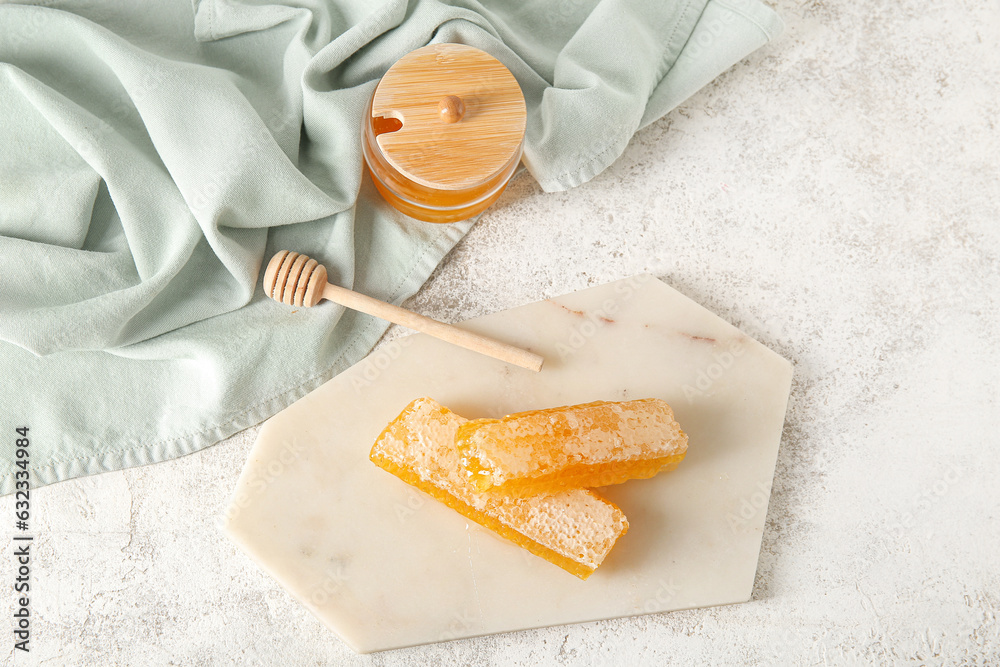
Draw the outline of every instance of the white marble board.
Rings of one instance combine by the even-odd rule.
[[[792,364],[653,277],[642,275],[465,322],[465,327],[538,352],[547,359],[542,372],[535,374],[418,334],[388,344],[269,420],[261,430],[226,513],[227,534],[279,583],[359,653],[514,630],[748,601],[751,593],[792,374]],[[411,400],[428,395],[467,418],[494,417],[517,411],[592,401],[655,397],[669,401],[691,441],[688,455],[676,471],[603,489],[601,493],[624,509],[631,527],[591,579],[583,581],[491,533],[373,465],[367,455],[381,429]]]

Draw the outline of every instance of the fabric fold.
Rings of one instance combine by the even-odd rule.
[[[0,387],[3,428],[28,425],[34,433],[31,478],[34,485],[176,457],[212,444],[271,415],[366,355],[388,325],[328,303],[313,309],[293,309],[267,300],[259,287],[263,265],[276,250],[292,249],[325,264],[333,282],[397,304],[413,294],[474,221],[439,226],[406,218],[382,201],[364,172],[360,144],[364,110],[380,77],[400,56],[431,42],[461,42],[486,50],[510,68],[524,91],[529,115],[523,165],[547,192],[571,188],[596,176],[619,156],[636,130],[662,116],[724,70],[781,32],[780,20],[758,0],[597,1],[558,2],[391,0],[378,4],[360,0],[165,0],[150,6],[113,0],[62,7],[0,4],[0,258],[6,268],[0,291],[0,374],[13,380]],[[14,459],[0,459],[0,494],[14,489]]]

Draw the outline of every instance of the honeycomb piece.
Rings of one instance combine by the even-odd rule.
[[[635,478],[647,478],[676,467],[686,454],[688,439],[676,421],[669,405],[660,399],[643,399],[624,402],[598,402],[519,413],[499,419],[480,419],[467,422],[459,428],[456,443],[460,452],[461,462],[475,488],[480,491],[494,489],[519,497],[571,488],[607,486]]]
[[[429,398],[421,398],[412,402],[386,427],[373,446],[370,457],[374,463],[469,518],[582,579],[588,578],[601,563],[616,541],[628,528],[627,520],[619,508],[590,491],[577,489],[523,498],[512,498],[495,491],[480,493],[473,490],[460,466],[455,444],[455,435],[460,425],[467,421]]]

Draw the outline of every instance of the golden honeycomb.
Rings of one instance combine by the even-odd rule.
[[[458,428],[457,442],[462,464],[475,488],[481,491],[495,489],[519,497],[556,492],[570,488],[607,486],[631,479],[642,479],[676,468],[687,452],[688,439],[676,421],[670,405],[659,399],[642,399],[622,402],[598,402],[518,413],[499,419],[479,419],[464,423]]]
[[[589,577],[628,528],[628,522],[619,508],[591,491],[579,488],[539,494],[528,497],[512,497],[496,489],[480,492],[473,488],[460,464],[455,435],[467,420],[428,398],[420,398],[409,404],[383,431],[372,448],[370,458],[377,465],[494,532],[583,579]]]

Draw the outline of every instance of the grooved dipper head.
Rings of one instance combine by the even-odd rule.
[[[263,287],[266,295],[275,300],[285,304],[310,307],[316,305],[322,297],[323,289],[327,283],[327,272],[324,266],[320,265],[314,260],[295,252],[284,250],[274,254],[267,267],[263,279]]]

